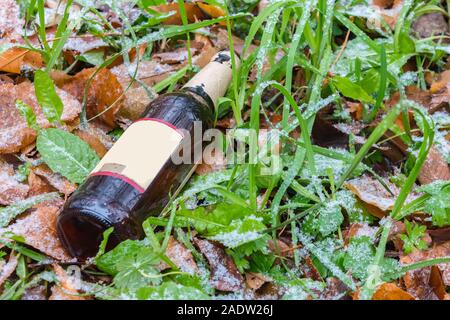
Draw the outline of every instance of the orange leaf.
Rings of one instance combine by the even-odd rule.
[[[20,74],[21,70],[24,65],[27,65],[35,69],[42,67],[43,63],[42,59],[40,54],[36,52],[21,48],[13,47],[0,54],[0,71],[8,72],[11,73]]]
[[[383,283],[383,284],[379,286],[377,290],[374,294],[373,296],[373,300],[416,300],[413,296],[401,289],[396,285],[392,283]]]

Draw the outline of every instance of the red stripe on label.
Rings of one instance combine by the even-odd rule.
[[[109,176],[117,178],[127,183],[141,193],[143,193],[145,190],[134,181],[131,179],[123,175],[117,173],[105,171],[100,171],[92,174],[89,176]]]
[[[164,120],[156,118],[141,118],[133,122],[148,121],[153,121],[161,123],[175,130],[179,134],[183,137],[183,135],[176,126]]]

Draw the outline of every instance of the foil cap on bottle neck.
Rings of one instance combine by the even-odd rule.
[[[224,96],[231,81],[232,77],[232,65],[230,53],[229,51],[221,51],[216,54],[207,65],[192,78],[189,82],[185,84],[183,88],[196,93],[202,96],[207,95],[212,101],[215,106],[219,98]],[[235,61],[236,67],[239,67],[239,60],[236,54],[235,56]]]

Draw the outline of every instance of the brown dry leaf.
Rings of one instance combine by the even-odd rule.
[[[42,164],[31,169],[33,173],[39,176],[44,178],[49,184],[60,192],[67,196],[74,192],[76,189],[76,185],[70,182],[65,178],[59,174],[52,171],[47,165]]]
[[[34,70],[41,68],[43,65],[43,61],[41,55],[35,51],[31,51],[27,49],[17,47],[13,47],[1,53],[0,54],[0,71],[11,73],[20,74],[23,69],[30,68]]]
[[[285,242],[278,239],[276,245],[273,239],[269,239],[268,242],[268,247],[270,251],[277,255],[280,255],[284,257],[292,258],[293,256],[293,251],[291,247],[286,243]]]
[[[36,138],[36,134],[33,129],[28,128],[25,120],[20,114],[15,105],[15,100],[20,99],[31,107],[36,115],[39,126],[45,128],[50,127],[50,124],[43,114],[42,110],[39,106],[36,98],[33,84],[29,82],[23,82],[17,85],[7,84],[0,85],[0,128],[2,128],[0,134],[0,153],[14,153],[19,151],[24,147],[34,142]],[[81,110],[81,104],[66,92],[57,88],[57,92],[63,102],[64,108],[61,119],[64,122],[73,120],[77,117]]]
[[[219,7],[198,1],[193,2],[195,3],[189,3],[185,2],[185,9],[187,18],[189,22],[194,22],[197,20],[201,20],[210,18],[214,18],[221,17],[227,14]],[[160,13],[165,13],[174,12],[174,14],[162,22],[163,24],[168,25],[181,25],[182,21],[181,16],[179,11],[179,7],[177,3],[170,3],[156,6],[149,6],[149,8],[156,11]]]
[[[371,238],[374,238],[378,229],[379,228],[370,226],[366,223],[352,223],[348,229],[343,232],[344,244],[348,246],[350,239],[359,237],[363,236],[367,236]]]
[[[378,180],[375,180],[367,174],[351,180],[345,183],[346,188],[356,195],[364,204],[370,213],[379,218],[384,217],[388,211],[392,210],[396,197],[400,191],[397,186],[385,180],[385,182],[389,189],[393,192],[394,196],[389,193]],[[413,192],[408,195],[405,203],[408,203],[419,196]]]
[[[97,155],[101,158],[105,155],[108,150],[106,147],[96,135],[89,132],[90,131],[82,130],[76,130],[74,133],[83,140],[88,143],[93,150],[97,153]]]
[[[13,166],[1,160],[0,161],[0,205],[8,205],[13,203],[17,201],[25,199],[28,193],[29,189],[28,185],[22,183],[16,180],[15,176],[15,172]]]
[[[41,300],[47,300],[47,287],[43,285],[36,285],[38,286],[27,287],[24,291],[23,295],[21,296],[21,300],[30,300],[34,301]]]
[[[431,237],[433,241],[433,242],[438,244],[443,242],[450,241],[450,227],[445,227],[447,228],[431,229],[427,231],[428,233]]]
[[[374,294],[372,299],[375,300],[415,300],[415,299],[412,295],[398,287],[396,284],[392,283],[383,283],[383,284],[379,286]]]
[[[89,144],[91,147],[98,154],[100,158],[104,156],[107,151],[112,147],[114,143],[112,139],[108,134],[109,130],[109,127],[99,121],[93,121],[88,123],[86,127],[77,129],[74,133]]]
[[[195,4],[199,7],[201,11],[209,17],[212,18],[217,18],[219,17],[226,16],[226,12],[221,8],[217,6],[208,4],[204,2],[200,1],[195,1]],[[226,22],[222,22],[218,24],[226,25]]]
[[[439,77],[437,81],[431,84],[430,91],[433,94],[441,94],[446,98],[447,106],[450,101],[450,70],[445,71],[439,75]]]
[[[391,29],[395,29],[395,26],[400,14],[401,9],[403,4],[403,0],[373,0],[373,9],[380,14],[382,19],[388,24]],[[374,21],[373,19],[369,19],[370,23],[378,27],[381,27],[381,21]]]
[[[159,13],[165,13],[174,12],[174,14],[168,18],[161,22],[166,25],[182,25],[181,15],[179,11],[178,3],[170,3],[168,4],[164,4],[156,6],[149,6],[150,9],[154,10]],[[187,16],[189,22],[193,22],[197,19],[203,18],[204,16],[202,12],[198,6],[193,3],[185,3],[186,16]]]
[[[442,286],[450,286],[450,263],[445,263],[436,265],[436,268],[428,267],[415,270],[409,271],[403,276],[403,281],[408,292],[419,299],[434,299],[443,298],[441,290]],[[406,265],[434,258],[450,256],[450,240],[442,244],[437,245],[427,250],[420,251],[416,250],[409,254],[400,257],[400,263]],[[437,272],[441,273],[438,275],[435,273]]]
[[[20,9],[18,3],[14,0],[0,0],[0,9],[1,7],[0,16],[0,43],[4,41],[16,41],[21,38],[22,30],[24,24],[24,20],[20,16]]]
[[[450,169],[446,161],[442,155],[434,145],[430,149],[426,159],[421,169],[418,179],[421,184],[428,184],[434,181],[439,180],[450,180]]]
[[[353,119],[358,121],[362,120],[363,116],[363,106],[361,102],[353,102],[348,100],[344,100],[345,104],[348,108],[348,110]]]
[[[68,255],[61,245],[56,233],[56,221],[60,207],[52,204],[47,205],[43,204],[37,206],[35,210],[31,210],[22,217],[17,219],[15,223],[9,226],[6,230],[11,232],[24,238],[25,243],[35,248],[53,258],[62,262],[72,262],[74,259]]]
[[[245,274],[245,280],[248,287],[253,290],[257,290],[261,288],[266,282],[269,282],[273,280],[264,275],[260,273],[249,272]]]
[[[141,61],[138,63],[132,63],[128,69],[124,63],[111,69],[111,71],[117,78],[124,92],[128,88],[124,95],[123,106],[117,114],[118,117],[134,121],[142,114],[152,99],[156,97],[156,93],[152,92],[151,87],[155,84],[170,76],[172,72],[178,69],[181,65],[176,65],[162,64],[154,60],[148,61]],[[134,81],[129,88],[129,86],[134,75],[137,81]],[[145,89],[143,85],[148,86]]]
[[[212,30],[214,31],[216,36],[211,39],[214,45],[219,51],[222,50],[229,49],[229,39],[228,35],[227,30],[223,29],[224,28],[220,28],[216,30]],[[232,35],[232,37],[233,47],[236,53],[242,58],[244,44],[244,40],[236,36]],[[251,44],[249,48],[246,53],[247,57],[251,52],[257,48],[258,47],[252,44]]]
[[[173,236],[170,236],[168,244],[165,255],[180,269],[180,271],[188,273],[192,275],[198,273],[198,268],[193,257],[191,252],[182,244],[174,239]],[[157,267],[161,270],[164,270],[170,267],[164,262],[163,262]]]
[[[115,115],[123,105],[123,99],[122,95],[123,91],[122,87],[116,76],[108,69],[102,69],[95,74],[97,68],[87,68],[78,73],[70,80],[62,86],[62,89],[68,92],[78,99],[79,103],[83,101],[86,86],[90,78],[93,77],[90,82],[87,97],[87,112],[89,117],[99,116],[106,124],[112,127],[115,127]]]
[[[194,171],[199,175],[203,175],[218,171],[224,170],[226,167],[226,160],[222,152],[218,152],[216,155],[216,149],[214,149],[211,153],[205,152],[203,155],[203,162],[197,166],[196,170]]]
[[[192,44],[198,46],[199,53],[193,57],[193,63],[199,67],[202,68],[208,64],[214,55],[218,53],[219,50],[213,46],[212,42],[210,41],[209,37],[207,37],[198,33],[195,36],[194,44]]]
[[[39,195],[39,194],[51,192],[55,190],[49,183],[42,178],[38,176],[32,171],[31,170],[28,176],[28,182],[29,190],[28,195],[29,197]]]
[[[108,45],[101,39],[93,35],[85,35],[77,36],[76,34],[72,34],[72,36],[68,38],[63,48],[64,57],[69,64],[74,63],[76,56],[82,54],[89,52],[102,52],[104,55]]]
[[[321,297],[326,300],[336,300],[336,298],[340,298],[338,299],[343,300],[352,299],[346,294],[349,290],[349,288],[340,280],[334,277],[327,277],[326,280],[327,286]]]
[[[217,290],[231,292],[237,291],[243,288],[244,280],[242,276],[238,271],[236,266],[232,258],[226,254],[224,249],[218,244],[214,242],[197,238],[195,238],[194,243],[206,258],[210,266],[211,272],[211,282]]]
[[[430,91],[425,90],[425,91],[415,86],[408,86],[405,88],[405,92],[408,99],[416,102],[420,104],[426,108],[428,112],[433,113],[442,108],[446,106],[450,101],[450,87],[443,79],[442,82],[435,82],[431,87]],[[396,105],[400,101],[400,96],[399,92],[395,92],[391,97],[386,103],[387,106],[392,107]],[[446,77],[450,76],[450,73],[446,76],[445,71],[441,77]]]
[[[412,25],[412,32],[420,38],[428,38],[430,37],[448,33],[449,27],[447,23],[443,14],[439,12],[433,12],[427,13],[422,15],[416,19]]]
[[[155,53],[152,57],[152,59],[155,59],[158,63],[163,64],[179,64],[184,62],[188,60],[188,52],[187,48],[182,48],[176,49],[175,51]],[[190,50],[192,56],[193,56],[199,51],[195,48],[191,47]]]
[[[17,256],[11,253],[9,259],[7,263],[2,265],[1,261],[0,264],[0,288],[6,280],[10,277],[15,270],[18,264],[18,261]]]
[[[74,282],[74,278],[73,280],[62,267],[56,264],[51,265],[57,277],[59,284],[52,287],[52,293],[48,300],[88,300],[88,298],[81,296],[77,289],[77,287]]]

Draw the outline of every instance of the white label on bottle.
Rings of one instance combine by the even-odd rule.
[[[133,123],[123,134],[92,171],[91,175],[106,175],[120,178],[133,186],[141,192],[147,189],[166,162],[171,159],[171,155],[176,151],[183,138],[182,134],[172,125],[158,119],[144,118]]]

